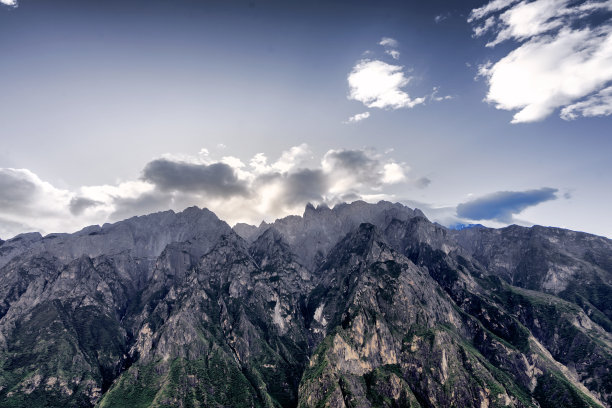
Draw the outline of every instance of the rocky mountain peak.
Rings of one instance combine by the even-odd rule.
[[[238,224],[232,229],[208,210],[192,207],[178,213],[168,211],[84,229],[74,234],[24,234],[0,244],[0,406],[110,407],[128,405],[147,407],[170,406],[329,407],[440,407],[445,406],[484,407],[610,406],[612,402],[612,307],[612,242],[604,238],[560,229],[512,227],[498,230],[481,227],[450,230],[429,221],[422,213],[399,204],[355,202],[332,207],[307,205],[302,216],[291,216],[257,226]]]

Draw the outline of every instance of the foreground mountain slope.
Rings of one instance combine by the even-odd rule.
[[[605,238],[550,228],[467,229],[453,232],[428,221],[421,212],[398,204],[357,202],[329,208],[308,206],[303,217],[290,217],[256,227],[239,226],[234,231],[208,211],[191,208],[181,213],[164,212],[100,227],[90,227],[76,234],[21,235],[0,245],[0,406],[99,406],[103,407],[210,406],[289,407],[452,406],[583,407],[612,405],[612,338],[608,322],[612,243]],[[551,278],[566,284],[550,287]]]

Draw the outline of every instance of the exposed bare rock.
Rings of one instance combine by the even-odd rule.
[[[231,228],[209,211],[192,207],[180,213],[169,211],[88,228],[73,234],[24,234],[0,243],[0,407],[30,406],[71,407],[178,407],[195,406],[218,407],[591,407],[612,405],[612,243],[605,238],[554,228],[512,226],[498,231],[479,226],[454,232],[431,222],[419,211],[398,204],[357,202],[329,207],[308,205],[302,217],[290,216],[258,227],[239,224]]]

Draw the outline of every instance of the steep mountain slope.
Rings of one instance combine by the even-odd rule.
[[[609,331],[612,329],[612,256],[609,239],[588,234],[555,228],[546,228],[538,226],[526,228],[513,225],[499,230],[484,228],[477,228],[450,233],[471,255],[482,263],[491,273],[495,273],[510,284],[528,289],[550,293],[580,305],[590,317]]]
[[[256,227],[241,225],[233,230],[208,211],[191,208],[181,213],[163,212],[69,234],[25,234],[0,243],[0,407],[42,406],[219,407],[347,407],[450,406],[583,407],[612,405],[612,338],[610,327],[612,241],[600,237],[545,227],[493,229],[477,227],[454,232],[428,221],[421,212],[397,204],[356,202],[331,208],[307,206],[303,217],[289,217]]]

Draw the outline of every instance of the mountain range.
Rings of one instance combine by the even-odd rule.
[[[0,243],[0,407],[589,407],[612,406],[612,240],[590,234],[542,226],[492,229],[477,225],[451,230],[429,221],[421,211],[388,201],[371,204],[359,201],[333,207],[308,205],[302,216],[291,216],[257,226],[238,224],[232,228],[208,210],[192,207],[180,212],[166,211],[99,226],[91,226],[73,234],[22,234]]]

